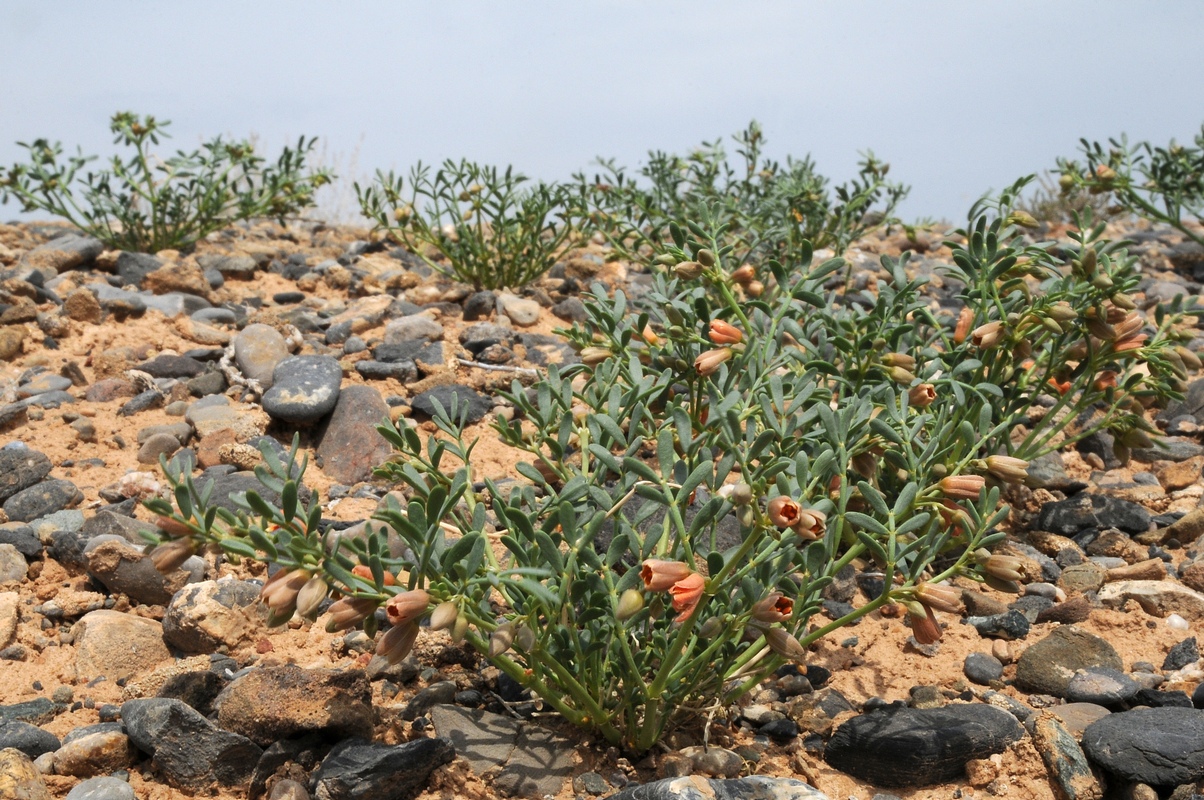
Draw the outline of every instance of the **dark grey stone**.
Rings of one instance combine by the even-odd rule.
[[[692,776],[666,778],[642,784],[628,786],[618,793],[609,796],[604,800],[828,800],[826,795],[798,779],[753,775],[745,778],[711,779]]]
[[[414,397],[411,403],[412,409],[429,416],[435,416],[437,403],[441,404],[443,409],[452,419],[456,419],[453,408],[456,414],[465,415],[467,424],[472,424],[481,420],[494,407],[491,399],[466,386],[451,384],[433,388]]]
[[[401,745],[392,746],[353,739],[340,742],[322,762],[312,779],[315,800],[409,800],[425,786],[431,771],[455,759],[455,750],[446,738],[417,739]]]
[[[263,394],[262,407],[273,419],[299,425],[307,425],[316,422],[331,412],[338,401],[342,379],[342,369],[337,359],[330,356],[305,355],[286,358],[275,367],[271,387]]]
[[[166,400],[164,394],[156,389],[149,389],[142,392],[124,404],[118,412],[119,416],[131,416],[146,410],[163,406]]]
[[[955,704],[935,709],[916,709],[904,707],[887,707],[850,719],[835,731],[825,751],[825,758],[830,765],[857,778],[885,787],[922,786],[963,778],[966,762],[1001,752],[1024,735],[1024,730],[1013,716],[1005,711],[985,704]]]
[[[981,637],[1009,640],[1021,639],[1027,636],[1031,628],[1031,624],[1024,614],[1016,610],[1010,610],[1005,613],[996,615],[977,617],[966,617],[965,622],[975,628]]]
[[[1110,773],[1126,780],[1144,783],[1158,787],[1170,787],[1191,783],[1204,777],[1204,712],[1195,709],[1173,708],[1142,708],[1120,713],[1114,713],[1089,725],[1082,734],[1082,747],[1091,761]]]
[[[465,300],[463,306],[463,321],[475,321],[481,319],[487,319],[493,311],[496,305],[496,295],[491,291],[486,290],[474,293]]]
[[[257,263],[254,258],[244,255],[232,255],[206,254],[198,257],[197,262],[202,270],[214,270],[224,277],[243,279],[252,279],[257,269]]]
[[[8,446],[0,449],[0,504],[18,492],[32,486],[45,478],[49,473],[53,466],[50,460],[45,454],[29,448]]]
[[[50,699],[42,697],[27,701],[6,705],[0,705],[0,723],[11,721],[25,722],[34,725],[42,725],[51,721],[64,707],[54,703]]]
[[[475,356],[488,347],[499,344],[506,345],[512,345],[520,340],[518,332],[511,328],[493,323],[478,323],[465,329],[460,333],[459,342],[467,350]]]
[[[1168,653],[1161,667],[1163,671],[1173,671],[1183,668],[1200,660],[1200,655],[1195,637],[1189,637],[1173,646]]]
[[[83,501],[83,493],[70,480],[47,480],[33,485],[14,494],[4,502],[3,509],[11,521],[26,522],[35,520]]]
[[[987,653],[976,652],[966,656],[964,663],[963,670],[966,677],[976,684],[987,685],[1002,678],[1004,666],[999,660],[992,655]]]
[[[552,308],[552,312],[559,318],[569,322],[583,323],[588,319],[584,304],[579,298],[573,297],[569,297],[555,304]]]
[[[136,368],[156,378],[192,378],[204,372],[206,368],[204,364],[194,359],[183,356],[173,355],[160,355],[150,360],[139,364]]]
[[[1146,706],[1154,708],[1171,707],[1194,708],[1192,700],[1185,692],[1171,690],[1165,691],[1149,688],[1140,688],[1128,702],[1129,707]]]
[[[367,380],[375,380],[394,379],[404,384],[408,384],[418,379],[417,365],[412,361],[385,362],[372,360],[362,360],[355,363],[356,372]]]
[[[1150,528],[1151,516],[1144,508],[1134,503],[1105,495],[1081,493],[1064,500],[1047,503],[1043,506],[1037,520],[1037,529],[1071,537],[1080,531],[1091,528],[1102,529],[1113,527],[1129,533],[1144,533]]]
[[[178,699],[208,718],[214,711],[214,701],[226,683],[223,678],[211,670],[198,670],[172,676],[163,684],[156,696],[161,698]]]
[[[58,738],[52,734],[34,725],[27,722],[12,719],[10,720],[0,720],[0,750],[7,748],[13,748],[22,752],[30,758],[35,759],[42,754],[58,750],[61,745]]]
[[[1032,731],[1034,745],[1040,754],[1051,779],[1058,789],[1056,794],[1065,800],[1094,800],[1102,796],[1102,791],[1080,746],[1074,736],[1053,713],[1046,712],[1039,715],[1033,722]]]
[[[116,264],[116,274],[122,285],[129,285],[140,286],[147,275],[161,267],[163,262],[154,255],[134,252],[120,252]]]
[[[138,749],[152,756],[154,766],[162,772],[170,784],[182,788],[199,788],[213,782],[228,785],[240,784],[250,777],[262,752],[260,748],[245,737],[218,729],[198,712],[179,700],[160,698],[128,700],[121,707],[121,716],[130,739]]]
[[[425,715],[432,706],[449,704],[453,703],[457,690],[456,683],[449,681],[442,681],[420,689],[400,712],[401,719],[413,720],[420,716]]]
[[[43,550],[43,544],[30,526],[21,525],[14,527],[0,527],[0,544],[11,544],[25,559],[35,559],[41,557]]]
[[[104,245],[96,238],[68,232],[32,249],[22,258],[22,262],[40,268],[50,265],[60,272],[91,264],[104,250]]]
[[[80,530],[88,538],[104,535],[118,535],[135,545],[146,545],[149,540],[140,534],[144,533],[155,533],[158,529],[150,522],[137,520],[131,517],[108,510],[102,509],[86,520]]]

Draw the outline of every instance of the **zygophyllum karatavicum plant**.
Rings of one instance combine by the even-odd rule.
[[[527,178],[508,167],[502,173],[495,167],[448,160],[434,174],[421,162],[411,170],[408,192],[403,177],[379,171],[373,185],[355,187],[363,214],[376,223],[377,229],[411,250],[438,273],[481,289],[516,288],[536,280],[551,268],[574,229],[569,220],[566,186],[540,182],[526,186]]]
[[[1172,140],[1166,147],[1158,147],[1144,141],[1130,145],[1126,136],[1109,140],[1107,150],[1098,142],[1080,141],[1085,163],[1067,159],[1058,159],[1059,182],[1063,191],[1068,193],[1085,190],[1091,194],[1114,198],[1121,210],[1171,225],[1196,243],[1204,245],[1198,225],[1204,218],[1204,127],[1194,139],[1194,146],[1179,144]],[[1189,216],[1198,224],[1195,228],[1187,225]]]
[[[635,261],[663,254],[663,246],[670,241],[668,223],[699,218],[705,208],[725,226],[721,245],[732,248],[728,257],[735,267],[745,262],[760,264],[772,258],[790,264],[798,261],[805,243],[840,253],[865,233],[890,220],[895,208],[910,188],[887,180],[889,165],[866,153],[856,179],[829,189],[828,179],[817,172],[812,159],[787,157],[784,164],[763,157],[764,137],[760,125],[753,121],[746,130],[733,136],[739,159],[734,165],[728,159],[721,141],[705,142],[687,157],[654,151],[634,178],[611,160],[600,160],[600,172],[590,180],[584,173],[576,175],[578,213],[605,234],[617,251]]]
[[[168,538],[154,553],[165,569],[205,546],[281,566],[262,591],[273,622],[318,615],[331,591],[340,597],[324,611],[327,630],[378,626],[377,609],[385,609],[376,653],[395,660],[409,653],[421,624],[449,631],[569,720],[634,753],[646,752],[672,728],[705,718],[756,686],[786,661],[805,662],[808,645],[886,604],[903,603],[916,641],[930,644],[942,636],[936,613],[958,611],[960,594],[948,581],[961,576],[1016,590],[1024,577],[1018,560],[989,552],[1001,536],[1000,483],[1025,480],[1026,458],[1054,448],[1080,411],[1102,404],[1103,424],[1124,437],[1143,430],[1138,403],[1168,397],[1178,368],[1173,317],[1148,327],[1126,307],[1132,276],[1123,249],[1103,241],[1097,227],[1083,231],[1068,263],[1022,238],[1011,207],[1022,181],[999,201],[976,204],[948,271],[967,312],[937,315],[905,260],[883,259],[889,276],[860,299],[842,295],[844,262],[837,258],[813,266],[806,245],[790,268],[771,261],[754,297],[747,266],[729,263],[723,223],[671,225],[673,265],[654,271],[652,289],[637,307],[597,285],[587,305],[589,321],[565,333],[580,351],[581,364],[550,371],[532,387],[513,386],[514,418],[495,423],[500,438],[523,454],[518,485],[479,481],[455,406],[435,419],[439,434],[424,438],[405,422],[380,427],[399,452],[378,474],[404,486],[406,498],[376,516],[380,528],[360,540],[335,541],[321,533],[317,501],[302,508],[298,466],[265,452],[260,478],[278,503],[248,492],[244,514],[215,510],[189,477],[169,474],[176,502],[150,501]],[[844,566],[856,563],[883,576],[881,593],[840,619],[816,618],[823,590]]]
[[[143,252],[188,247],[200,239],[237,221],[261,217],[284,219],[314,204],[314,192],[334,177],[324,169],[307,170],[305,161],[317,140],[300,138],[295,149],[285,147],[275,164],[268,164],[249,141],[225,141],[220,136],[203,144],[200,150],[162,158],[149,151],[166,133],[168,121],[121,111],[113,116],[110,127],[115,143],[135,150],[127,159],[114,154],[108,168],[90,172],[86,166],[97,157],[78,154],[64,158],[62,144],[39,138],[30,144],[17,143],[29,152],[30,162],[14,165],[0,176],[0,202],[16,200],[25,212],[43,210],[63,218],[112,248]]]

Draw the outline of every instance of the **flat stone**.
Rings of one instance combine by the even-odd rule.
[[[307,670],[295,665],[256,669],[232,681],[214,701],[218,724],[225,730],[240,734],[263,746],[285,738],[293,738],[310,733],[318,733],[339,739],[352,737],[367,738],[372,736],[374,720],[370,685],[362,670]]]
[[[511,346],[519,340],[519,334],[513,329],[507,326],[487,322],[473,325],[466,328],[460,333],[459,340],[460,344],[474,356],[491,346],[500,345]]]
[[[1113,706],[1132,698],[1140,688],[1136,682],[1120,671],[1101,667],[1092,667],[1075,673],[1068,684],[1065,697],[1070,702],[1090,703],[1105,706]]]
[[[233,343],[236,363],[244,376],[257,382],[261,388],[266,390],[271,387],[276,366],[290,355],[284,338],[273,326],[257,323],[248,326],[234,338]]]
[[[497,303],[501,311],[516,325],[526,327],[536,324],[539,320],[541,309],[539,303],[534,300],[523,298],[504,292],[497,295]]]
[[[383,341],[387,344],[397,344],[405,342],[420,340],[432,341],[441,339],[443,335],[443,326],[430,317],[424,314],[413,314],[392,320],[386,324]]]
[[[222,580],[218,581],[202,581],[183,587],[171,597],[163,619],[163,637],[166,643],[188,653],[211,653],[224,646],[230,651],[248,643],[263,633],[263,624],[258,615],[250,611],[259,599],[260,585],[246,581]]]
[[[253,278],[257,268],[257,263],[255,259],[246,255],[233,255],[208,254],[197,257],[198,265],[204,270],[214,269],[224,277],[244,280]]]
[[[15,494],[36,484],[47,476],[52,468],[52,464],[49,458],[41,452],[25,447],[2,447],[0,451],[0,503],[6,501]]]
[[[1161,668],[1165,672],[1169,672],[1184,668],[1199,661],[1201,657],[1195,636],[1183,640],[1172,647],[1165,658]]]
[[[356,372],[367,380],[376,380],[393,379],[403,384],[408,384],[417,380],[418,372],[416,363],[412,361],[384,362],[372,360],[362,360],[355,363]]]
[[[1081,493],[1065,500],[1046,503],[1042,508],[1037,521],[1037,527],[1042,530],[1070,537],[1087,528],[1101,529],[1113,527],[1129,533],[1143,533],[1149,529],[1151,518],[1149,512],[1135,503],[1106,495]]]
[[[209,294],[211,288],[202,270],[194,264],[183,262],[172,262],[164,265],[145,276],[141,283],[142,288],[156,295],[171,293],[184,293],[206,298]]]
[[[138,392],[132,383],[123,379],[111,378],[95,382],[85,392],[85,401],[97,403],[106,403],[122,398],[134,397]]]
[[[82,502],[84,496],[74,483],[68,480],[46,480],[19,491],[9,497],[2,506],[10,520],[28,522]]]
[[[139,463],[147,465],[158,465],[161,456],[169,457],[182,447],[178,437],[167,433],[156,433],[149,437],[141,445],[136,456]]]
[[[1104,770],[1125,780],[1144,783],[1158,787],[1171,787],[1194,782],[1204,777],[1204,712],[1195,709],[1169,708],[1141,708],[1110,715],[1090,725],[1083,733],[1082,746],[1088,757]]]
[[[17,391],[18,397],[25,398],[56,391],[66,391],[73,385],[71,379],[52,373],[41,373],[29,381],[18,386]]]
[[[162,626],[158,621],[111,610],[95,610],[84,615],[72,629],[76,645],[76,673],[81,684],[103,675],[111,681],[129,678],[146,671],[171,657],[162,637]]]
[[[97,324],[102,320],[103,310],[95,295],[86,288],[77,288],[68,294],[64,301],[63,312],[68,318],[76,321]]]
[[[28,251],[21,259],[21,264],[36,269],[51,269],[58,273],[84,266],[93,262],[104,250],[104,245],[96,238],[70,233],[57,237]]]
[[[320,435],[317,450],[318,465],[329,478],[344,484],[351,485],[369,478],[373,469],[381,464],[393,454],[393,449],[376,429],[377,425],[388,422],[389,410],[379,392],[370,386],[351,385],[342,390],[337,403]]]
[[[214,395],[195,401],[185,413],[185,420],[192,424],[199,438],[203,439],[224,429],[230,429],[236,441],[244,442],[254,437],[263,435],[270,420],[267,414],[258,408],[247,404],[231,404],[227,397],[220,395]]]
[[[1147,614],[1158,617],[1165,617],[1176,612],[1192,623],[1204,621],[1204,595],[1176,582],[1160,580],[1134,580],[1109,583],[1100,590],[1098,596],[1100,603],[1107,607],[1118,608],[1131,600],[1137,602]]]
[[[1010,713],[986,704],[955,704],[936,709],[884,708],[852,718],[836,729],[825,751],[825,759],[833,767],[862,780],[886,787],[923,786],[962,779],[967,762],[1001,752],[1024,735],[1024,730]]]
[[[1101,667],[1119,671],[1123,670],[1123,663],[1116,651],[1106,640],[1072,626],[1064,626],[1054,630],[1042,640],[1026,648],[1017,663],[1015,680],[1018,687],[1025,691],[1065,698],[1070,681],[1078,670]]]
[[[139,288],[146,276],[160,268],[163,264],[162,260],[151,254],[122,251],[118,256],[115,267],[115,272],[123,285],[131,285]]]
[[[970,625],[978,631],[979,635],[985,638],[992,638],[1010,640],[1020,639],[1027,636],[1031,628],[1031,624],[1024,614],[1014,609],[1002,614],[983,617],[965,617],[965,623]]]
[[[112,511],[100,509],[93,516],[85,520],[80,530],[89,538],[104,535],[116,535],[122,537],[132,544],[145,546],[148,540],[140,534],[144,532],[151,533],[158,529],[150,522],[135,519]]]
[[[315,800],[407,800],[417,794],[426,784],[430,774],[434,769],[455,759],[455,749],[445,738],[415,740],[394,746],[353,739],[340,742],[322,762],[312,778]]]
[[[488,318],[496,306],[496,296],[492,291],[484,290],[472,294],[463,302],[463,320],[470,321]]]
[[[161,355],[137,365],[137,369],[157,378],[190,378],[198,375],[205,371],[206,367],[202,362],[184,356],[172,355]]]
[[[299,425],[308,425],[318,421],[333,410],[338,400],[342,378],[342,368],[335,358],[328,356],[294,356],[283,360],[275,368],[271,388],[267,390],[262,399],[263,408],[273,419]]]
[[[430,718],[438,735],[447,739],[453,744],[457,755],[465,759],[474,773],[479,775],[508,763],[516,745],[522,724],[519,720],[480,709],[468,709],[453,705],[439,704],[430,708]]]
[[[198,789],[214,782],[225,785],[240,785],[250,777],[262,752],[253,742],[237,734],[220,730],[197,712],[179,700],[163,698],[129,700],[121,705],[120,713],[129,737],[139,749],[153,757],[152,763],[174,787]]]
[[[982,685],[987,685],[1002,678],[1004,666],[999,660],[989,653],[972,653],[967,655],[964,662],[963,671],[967,678],[973,682]]]

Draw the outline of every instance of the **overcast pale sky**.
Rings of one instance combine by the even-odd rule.
[[[113,111],[128,109],[173,120],[171,146],[189,148],[213,134],[256,135],[271,152],[302,134],[322,137],[328,159],[359,174],[461,156],[515,167],[533,177],[562,180],[602,155],[635,167],[652,148],[678,152],[760,120],[772,157],[812,154],[821,172],[839,181],[852,177],[859,151],[870,148],[893,165],[891,175],[914,186],[902,216],[960,219],[976,196],[1073,153],[1080,137],[1103,138],[1120,133],[1157,142],[1192,139],[1204,121],[1204,3],[1194,0],[1060,2],[773,2],[353,2],[210,0],[203,2],[59,2],[0,0],[0,166],[22,159],[14,141],[45,137],[104,156],[114,151],[106,124]],[[17,217],[17,206],[0,207],[0,220]]]

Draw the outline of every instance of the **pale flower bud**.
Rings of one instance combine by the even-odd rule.
[[[329,589],[328,585],[322,577],[315,575],[306,582],[297,595],[296,606],[297,613],[302,617],[312,621],[316,616],[321,605],[326,599]]]
[[[417,623],[412,622],[407,624],[393,627],[380,636],[376,647],[375,654],[386,659],[390,665],[396,664],[403,660],[412,650],[420,628]]]
[[[525,653],[531,652],[536,643],[536,637],[534,632],[528,627],[524,625],[520,625],[515,628],[514,641],[514,646],[519,650]]]
[[[1024,483],[1027,479],[1027,469],[1030,463],[1022,459],[1004,455],[991,455],[985,459],[988,472],[1000,480],[1010,483]]]
[[[1007,581],[1020,582],[1024,576],[1023,563],[1018,557],[999,554],[991,554],[984,563],[984,570],[990,575],[1000,580]]]
[[[497,628],[490,637],[489,644],[489,657],[496,657],[508,651],[513,646],[515,637],[514,626],[512,623],[504,623]]]
[[[644,598],[642,593],[635,589],[627,589],[620,596],[616,608],[615,615],[618,620],[623,621],[629,619],[639,612],[644,607]]]
[[[923,605],[946,613],[959,614],[963,613],[964,609],[960,591],[951,586],[941,584],[921,583],[916,588],[915,597]]]
[[[674,274],[680,279],[685,280],[691,280],[696,279],[701,276],[704,268],[702,264],[696,261],[684,261],[676,264],[673,269]]]
[[[764,629],[763,634],[767,643],[773,652],[779,656],[795,663],[802,663],[806,657],[806,650],[796,638],[784,629],[779,627]]]
[[[593,366],[601,363],[611,357],[612,353],[608,348],[595,346],[589,346],[582,349],[579,355],[583,363],[589,366]]]
[[[907,386],[915,381],[916,377],[912,372],[901,366],[895,366],[888,369],[888,374],[893,381],[902,385]]]
[[[155,547],[150,553],[150,557],[155,568],[162,574],[167,574],[175,571],[190,557],[195,553],[195,547],[191,539],[183,538],[166,542]]]
[[[755,279],[756,275],[754,268],[750,264],[745,264],[731,272],[731,280],[735,283],[741,285],[746,286]]]
[[[760,297],[764,290],[764,283],[758,280],[752,280],[747,284],[745,288],[749,296],[755,298]]]
[[[886,367],[901,367],[907,370],[914,370],[917,362],[915,358],[909,354],[894,352],[883,355],[880,362]]]
[[[430,617],[429,624],[431,629],[435,631],[444,630],[454,626],[459,616],[459,610],[457,604],[453,601],[446,601],[436,606]]]
[[[729,348],[723,347],[705,351],[696,358],[694,364],[695,370],[702,376],[708,376],[714,374],[722,364],[731,358],[733,351]]]
[[[378,605],[377,600],[369,597],[344,597],[331,605],[328,610],[328,618],[325,628],[328,633],[333,633],[346,630],[355,627],[375,611]]]
[[[970,337],[971,344],[976,347],[982,349],[988,349],[993,347],[1000,342],[1003,336],[1004,332],[1003,324],[998,321],[992,321],[976,328],[971,332]]]

